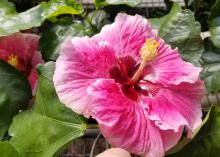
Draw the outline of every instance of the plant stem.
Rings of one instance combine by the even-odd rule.
[[[90,157],[93,157],[94,152],[96,144],[98,140],[102,134],[100,132],[97,137],[95,139],[92,146],[90,154]]]

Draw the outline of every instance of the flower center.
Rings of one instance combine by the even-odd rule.
[[[147,38],[146,41],[146,42],[141,49],[140,52],[142,60],[142,61],[138,69],[131,79],[131,84],[133,84],[137,82],[141,76],[148,62],[149,62],[154,59],[157,55],[157,49],[159,45],[159,43],[155,40],[151,40]]]
[[[8,58],[7,62],[11,65],[16,68],[18,68],[18,64],[19,64],[18,60],[18,56],[11,54],[12,55],[8,56]]]
[[[141,63],[137,63],[135,59],[133,57],[129,56],[119,57],[118,60],[118,66],[113,67],[109,72],[110,74],[110,78],[112,78],[116,80],[116,82],[120,83],[122,91],[126,97],[130,98],[131,100],[136,101],[138,100],[140,95],[148,96],[151,97],[156,96],[160,89],[160,85],[155,84],[151,82],[146,79],[146,76],[152,76],[154,75],[154,71],[152,67],[148,63],[154,59],[157,55],[157,49],[159,45],[155,40],[146,39],[146,43],[143,46],[140,51],[141,59],[142,57]]]

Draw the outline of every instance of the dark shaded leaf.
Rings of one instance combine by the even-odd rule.
[[[218,92],[220,89],[220,53],[220,49],[216,48],[210,40],[211,39],[207,38],[204,43],[205,43],[205,50],[202,56],[201,61],[203,68],[204,68],[201,74],[202,79],[205,81],[206,88],[208,93]]]
[[[0,140],[2,139],[4,135],[12,121],[13,116],[18,113],[19,110],[22,110],[26,108],[29,101],[32,96],[32,93],[31,88],[25,76],[13,67],[1,60],[0,61]]]
[[[88,36],[92,34],[92,30],[90,26],[80,21],[74,20],[74,21],[70,18],[62,18],[55,24],[47,29],[43,34],[40,40],[40,47],[44,60],[48,61],[51,60],[55,61],[59,54],[59,49],[60,45],[66,37],[71,36]]]
[[[211,10],[211,13],[208,19],[208,23],[210,28],[209,29],[209,30],[211,34],[211,39],[212,41],[215,46],[215,47],[220,48],[220,0],[217,0],[215,4],[213,6]]]

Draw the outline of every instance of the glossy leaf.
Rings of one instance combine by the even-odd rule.
[[[40,40],[40,47],[44,60],[48,61],[51,60],[55,61],[59,54],[59,49],[60,45],[66,37],[71,36],[88,36],[92,34],[92,30],[91,27],[90,27],[84,23],[76,20],[72,21],[74,20],[70,18],[62,18],[55,24],[47,29],[43,34]]]
[[[31,92],[32,94],[31,88],[25,76],[20,72],[5,62],[1,60],[0,61],[0,140],[1,140],[6,132],[7,132],[8,128],[12,121],[13,116],[18,113],[19,110],[22,110],[26,108],[29,101],[32,96]]]
[[[39,5],[24,12],[7,16],[1,19],[0,17],[0,21],[1,25],[0,26],[0,36],[4,36],[23,30],[29,29],[33,27],[37,27],[41,25],[44,21],[46,19],[52,18],[58,15],[63,14],[79,14],[83,12],[83,9],[81,5],[77,3],[73,0],[51,0],[49,3],[43,2]]]
[[[178,47],[179,50],[183,58],[183,59],[196,65],[200,65],[199,60],[203,51],[204,47],[203,46],[203,42],[200,36],[201,30],[200,23],[196,22],[193,14],[190,10],[181,10],[180,6],[178,4],[174,3],[173,7],[169,14],[162,18],[160,22],[156,22],[156,20],[150,21],[155,25],[154,27],[158,28],[159,34],[162,38],[174,48]]]
[[[220,48],[220,0],[217,0],[215,4],[213,6],[211,10],[211,13],[208,19],[208,23],[210,28],[209,30],[211,34],[211,39],[213,43],[216,47]]]
[[[208,37],[206,40],[205,38],[205,50],[202,56],[201,61],[203,68],[204,68],[201,74],[202,79],[204,79],[207,91],[207,93],[209,93],[218,92],[220,89],[220,53],[220,49],[216,48],[210,40]]]
[[[215,106],[211,108],[211,109],[208,119],[205,124],[204,124],[196,135],[191,142],[178,152],[174,154],[166,156],[169,157],[189,157],[187,156],[194,157],[219,157],[220,145],[219,140],[220,142],[220,108],[216,106]]]
[[[131,7],[135,7],[136,6],[143,1],[141,0],[94,0],[95,5],[97,9],[98,9],[105,6],[112,5],[118,5],[123,4],[127,5]]]
[[[16,150],[14,148],[9,142],[0,142],[0,151],[1,157],[20,157],[20,156]]]
[[[52,0],[49,3],[43,2],[42,1],[41,5],[40,5],[43,11],[41,15],[42,15],[43,19],[51,18],[52,17],[63,14],[78,14],[83,12],[83,9],[81,5],[75,2],[75,0]]]
[[[64,147],[73,140],[83,135],[85,131],[86,127],[85,121],[83,118],[64,106],[59,100],[54,89],[52,80],[54,68],[55,66],[53,62],[48,62],[47,64],[39,66],[39,85],[36,97],[36,101],[31,110],[26,111],[22,112],[14,118],[13,124],[10,126],[9,133],[12,137],[10,141],[12,145],[19,153],[23,157],[53,157],[57,156]]]

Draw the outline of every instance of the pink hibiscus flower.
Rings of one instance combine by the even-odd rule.
[[[26,75],[32,88],[33,94],[36,88],[37,78],[37,73],[36,68],[37,64],[42,63],[43,63],[43,61],[41,57],[41,55],[38,51],[39,36],[33,34],[21,33],[16,33],[9,36],[3,37],[0,38],[0,59],[1,59],[7,62]]]
[[[105,26],[100,33],[90,38],[85,37],[83,38],[76,37],[66,39],[62,45],[59,58],[56,63],[56,67],[54,77],[54,82],[56,90],[60,99],[63,103],[74,111],[87,117],[91,116],[97,120],[101,131],[110,144],[128,150],[129,152],[149,157],[160,157],[164,156],[165,152],[178,143],[182,135],[184,126],[188,129],[188,138],[196,128],[200,125],[202,113],[201,112],[200,100],[204,93],[203,84],[199,78],[200,68],[194,66],[182,60],[177,49],[173,49],[160,38],[147,21],[140,16],[131,16],[124,14],[118,14],[114,23],[110,25]]]

